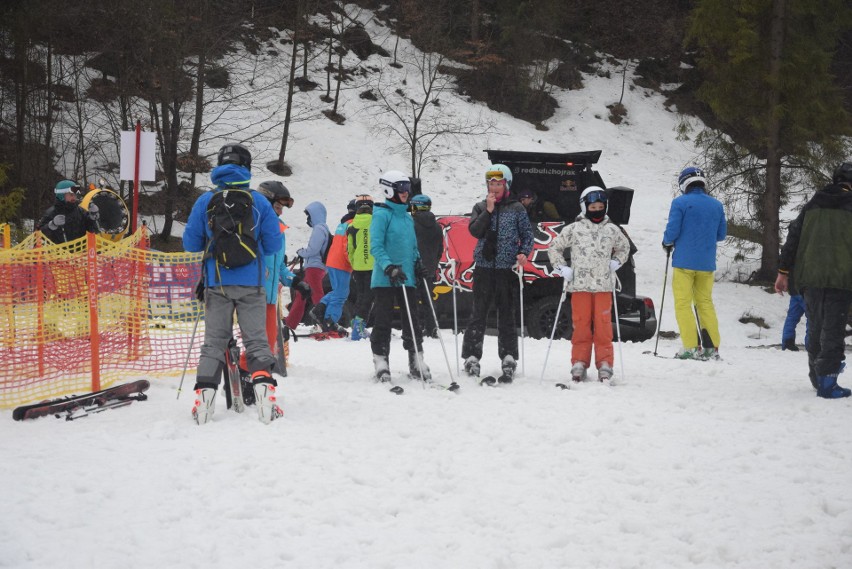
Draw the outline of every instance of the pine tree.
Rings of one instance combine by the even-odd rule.
[[[743,218],[758,220],[762,250],[758,278],[772,280],[776,274],[780,241],[780,208],[792,187],[803,182],[809,195],[822,172],[831,171],[834,162],[842,158],[845,135],[852,133],[852,117],[844,105],[842,93],[829,69],[840,37],[852,24],[852,9],[847,0],[699,0],[692,13],[687,43],[699,47],[698,64],[703,80],[697,96],[710,107],[724,136],[706,130],[696,140],[704,153],[711,175],[715,175],[729,206],[738,197],[747,196],[749,211]]]

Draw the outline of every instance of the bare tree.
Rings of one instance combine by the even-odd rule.
[[[386,136],[394,150],[404,152],[409,156],[412,174],[419,177],[423,164],[427,160],[455,154],[452,150],[442,150],[441,142],[459,142],[462,138],[484,134],[493,130],[493,124],[479,117],[475,120],[450,113],[452,84],[452,77],[439,71],[445,57],[436,53],[418,52],[405,62],[406,78],[401,85],[394,85],[386,74],[380,74],[376,86],[379,99],[374,109],[379,119],[374,128],[376,132]],[[410,94],[402,89],[408,85],[408,72],[414,84]],[[442,95],[447,95],[446,99],[442,99]]]

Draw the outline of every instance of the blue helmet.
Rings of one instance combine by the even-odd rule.
[[[706,186],[706,177],[703,169],[694,166],[690,166],[681,171],[678,177],[678,185],[681,193],[687,193],[692,185],[700,185],[702,188]]]
[[[57,183],[54,190],[55,195],[57,200],[61,201],[65,199],[65,194],[70,193],[77,193],[81,189],[79,185],[75,182],[70,180],[64,180]]]
[[[432,204],[431,199],[427,195],[419,194],[412,197],[409,201],[412,211],[430,211]]]

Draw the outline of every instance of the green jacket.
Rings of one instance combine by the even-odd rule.
[[[370,250],[370,239],[369,230],[372,219],[372,214],[366,213],[356,214],[351,225],[347,231],[347,249],[350,263],[354,271],[372,271],[374,263],[374,259]]]
[[[792,273],[798,289],[803,290],[807,287],[852,290],[852,192],[839,185],[830,184],[814,195],[791,225],[779,260],[779,272],[786,274]]]

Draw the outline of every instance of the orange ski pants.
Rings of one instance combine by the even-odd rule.
[[[605,363],[612,367],[614,361],[613,348],[613,334],[611,317],[612,299],[612,292],[572,292],[571,299],[573,330],[572,341],[572,364],[579,361],[590,367],[593,346],[594,348],[596,369]]]

